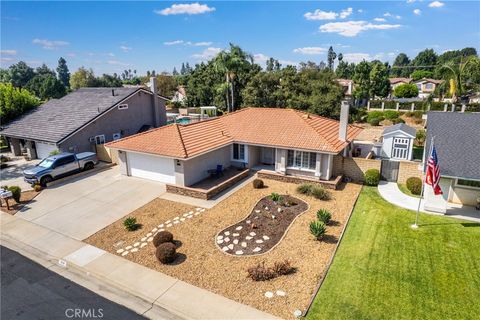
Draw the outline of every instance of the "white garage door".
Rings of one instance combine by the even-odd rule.
[[[54,151],[58,149],[56,145],[40,142],[35,142],[35,146],[37,155],[37,158],[42,159],[48,157],[52,151]]]
[[[133,176],[166,183],[175,183],[174,166],[174,160],[172,159],[155,156],[133,153],[128,153],[127,158],[128,165],[130,169],[130,175]]]

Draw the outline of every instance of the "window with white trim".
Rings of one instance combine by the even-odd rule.
[[[232,159],[235,160],[241,161],[245,161],[245,146],[244,144],[240,144],[234,143],[233,146],[233,152]]]
[[[461,187],[477,189],[480,189],[480,181],[476,180],[461,179],[457,179],[456,184],[456,186]]]
[[[295,150],[287,150],[287,167],[290,168],[304,170],[315,170],[316,166],[316,153],[312,152],[299,151]]]
[[[105,135],[101,134],[103,135],[99,135],[95,136],[95,144],[100,145],[105,143]]]
[[[120,104],[119,106],[118,104],[118,109],[121,110],[129,109],[128,108],[128,104]]]

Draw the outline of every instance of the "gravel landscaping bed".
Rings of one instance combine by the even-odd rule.
[[[160,199],[156,199],[128,215],[136,218],[143,228],[128,233],[123,226],[123,218],[85,240],[88,243],[118,255],[118,249],[133,245],[163,223],[165,230],[173,233],[179,256],[175,262],[169,265],[162,265],[155,258],[155,248],[151,242],[140,250],[128,253],[124,258],[237,301],[284,318],[293,318],[293,311],[306,307],[318,283],[335,248],[337,241],[360,190],[361,186],[349,183],[340,186],[339,190],[331,190],[332,200],[324,201],[298,194],[295,189],[299,185],[264,179],[266,187],[261,189],[254,189],[251,184],[245,186],[211,209],[206,210],[168,228],[165,223],[190,212],[201,212],[195,207]],[[240,257],[226,254],[219,249],[216,243],[216,237],[220,231],[237,224],[245,218],[262,198],[266,197],[273,192],[286,196],[290,195],[307,203],[309,207],[305,213],[298,215],[285,234],[283,239],[267,254]],[[248,278],[247,269],[261,263],[270,266],[285,259],[289,260],[296,272],[267,281],[254,281]],[[329,210],[332,214],[333,223],[327,227],[327,232],[323,241],[317,241],[309,232],[309,222],[316,219],[316,211],[322,208]]]
[[[238,256],[262,254],[268,251],[276,245],[281,239],[290,225],[298,215],[304,212],[308,209],[308,204],[300,199],[287,195],[282,195],[280,201],[275,202],[268,196],[261,199],[255,206],[250,214],[243,220],[223,230],[217,235],[216,240],[217,245],[225,252],[229,254],[233,254]]]
[[[16,203],[13,198],[9,198],[8,201],[10,209],[11,210],[8,210],[5,202],[5,199],[1,199],[2,203],[1,211],[5,212],[11,215],[15,214],[27,204],[35,198],[40,192],[38,192],[33,190],[30,190],[26,191],[22,191],[20,199],[20,203]]]

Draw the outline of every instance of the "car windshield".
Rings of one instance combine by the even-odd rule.
[[[39,166],[45,168],[50,168],[52,165],[54,161],[53,159],[45,158],[45,159],[41,161],[38,165]]]

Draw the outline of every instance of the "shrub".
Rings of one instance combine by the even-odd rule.
[[[155,254],[157,259],[163,264],[165,264],[170,263],[174,261],[176,257],[176,247],[173,243],[169,242],[167,242],[160,244],[156,249],[156,250]]]
[[[415,111],[409,111],[405,113],[407,117],[418,119],[422,119],[422,117],[424,113],[423,111],[417,110]]]
[[[310,193],[310,195],[320,200],[329,200],[331,197],[329,192],[323,187],[319,185],[314,185],[311,190]]]
[[[426,138],[426,134],[425,130],[421,129],[419,131],[418,129],[416,133],[415,144],[420,145],[424,145],[425,140]]]
[[[398,111],[391,110],[387,110],[385,111],[384,112],[384,116],[385,118],[393,121],[393,120],[398,118],[400,114],[399,113]]]
[[[325,224],[327,224],[330,222],[331,218],[331,213],[325,209],[321,209],[317,211],[316,216],[317,214],[317,219]]]
[[[411,177],[407,179],[406,184],[407,188],[412,194],[416,195],[420,195],[421,193],[422,185],[422,181],[420,178],[416,177]]]
[[[265,262],[262,262],[262,263],[255,266],[247,269],[248,275],[248,277],[255,281],[264,281],[272,279],[276,277],[277,275],[275,271],[271,268],[269,268],[265,267]]]
[[[282,200],[282,196],[277,193],[273,192],[272,192],[270,196],[270,199],[275,202],[277,202],[281,200]]]
[[[129,231],[134,231],[138,229],[137,219],[134,217],[127,217],[123,222],[124,227]]]
[[[61,152],[57,149],[58,150],[54,150],[49,153],[50,156],[59,155]]]
[[[255,179],[254,181],[253,179],[252,185],[253,183],[253,188],[258,189],[264,188],[264,184],[263,180],[259,179]]]
[[[377,186],[379,182],[380,178],[380,174],[379,170],[375,169],[370,169],[366,171],[364,175],[365,184],[368,186]]]
[[[383,116],[382,118],[376,118],[368,119],[367,122],[372,126],[379,126],[381,121],[383,120]]]
[[[154,246],[157,247],[161,244],[163,243],[172,242],[173,240],[173,234],[167,231],[162,231],[160,232],[159,232],[154,236],[153,241],[152,240]]]
[[[312,221],[309,226],[310,230],[310,233],[315,236],[317,240],[321,240],[321,239],[324,235],[326,231],[326,228],[324,223],[320,221]]]
[[[374,119],[376,118],[381,119],[379,118],[384,118],[384,113],[381,111],[371,111],[368,113],[367,120],[368,122],[370,119]]]
[[[273,270],[277,276],[286,275],[293,273],[295,270],[296,269],[292,267],[290,262],[289,260],[286,260],[282,261],[278,261],[274,263]]]
[[[297,187],[297,192],[303,194],[309,195],[313,186],[312,184],[304,183]]]
[[[400,118],[396,118],[391,120],[393,124],[404,123],[406,122],[402,119]]]
[[[16,203],[20,203],[21,193],[21,188],[18,186],[11,186],[6,188],[10,191],[12,192],[12,197]]]
[[[414,84],[401,84],[395,88],[393,93],[395,97],[400,98],[410,98],[417,97],[419,92],[418,87]]]

